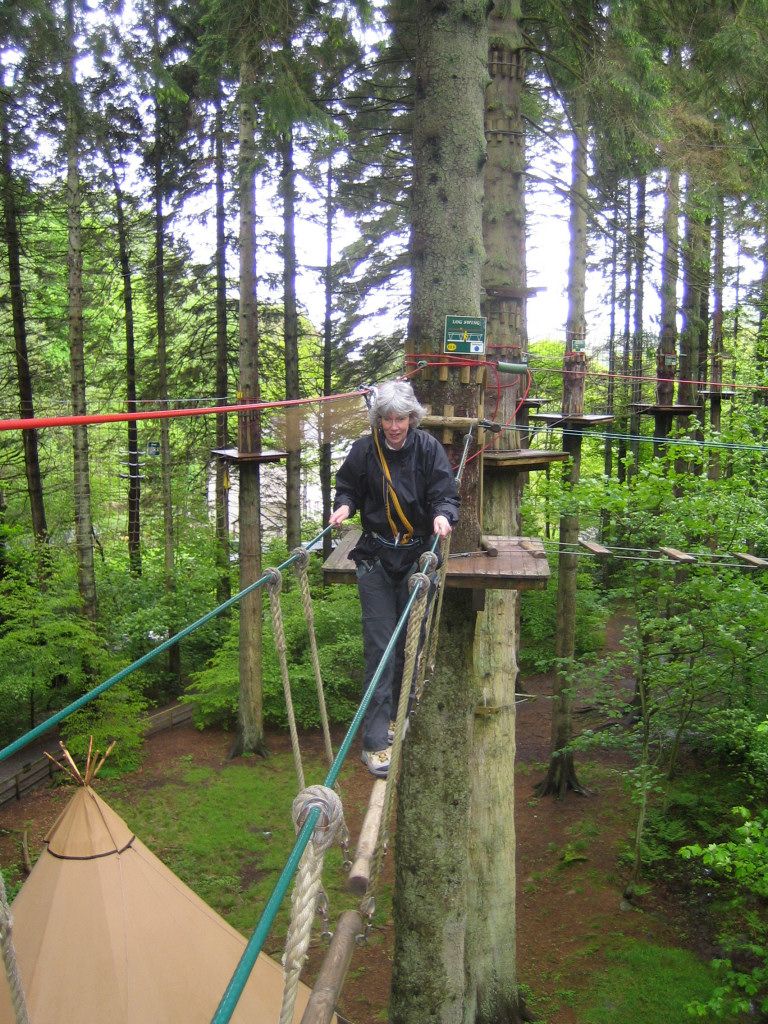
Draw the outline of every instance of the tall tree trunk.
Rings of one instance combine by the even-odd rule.
[[[108,157],[115,198],[120,271],[123,284],[123,301],[125,316],[126,358],[126,391],[127,411],[134,414],[137,410],[136,367],[132,277],[128,235],[125,214],[125,204],[119,177],[113,160]],[[138,447],[138,423],[130,420],[127,425],[128,513],[128,550],[130,571],[135,576],[141,576],[142,570],[141,543],[141,523],[140,500],[141,496],[140,463]]]
[[[646,241],[646,178],[642,176],[637,180],[636,193],[636,210],[634,240],[634,264],[635,270],[634,293],[634,318],[632,344],[631,385],[631,401],[633,406],[631,414],[629,431],[631,436],[630,448],[633,457],[631,475],[636,474],[640,455],[640,425],[641,377],[643,368],[644,306],[645,257]]]
[[[293,142],[293,133],[290,129],[283,134],[281,149],[281,190],[283,205],[283,294],[284,316],[285,392],[286,399],[300,398],[298,339],[298,318],[296,296],[297,260],[295,238],[295,217],[296,189]],[[301,416],[289,409],[286,413],[286,531],[288,549],[292,550],[300,544],[301,538]]]
[[[558,662],[553,688],[551,740],[551,754],[547,774],[537,790],[540,794],[563,796],[568,790],[584,792],[578,781],[572,751],[567,749],[572,737],[572,700],[566,662],[574,657],[576,624],[577,558],[574,552],[578,541],[579,521],[577,513],[561,515],[559,539],[556,638],[556,655]],[[563,416],[581,417],[583,412],[585,353],[574,349],[574,341],[583,340],[586,334],[585,311],[587,248],[587,151],[586,106],[580,90],[575,95],[572,107],[574,133],[570,206],[570,236],[568,286],[568,305],[563,402]],[[580,480],[581,430],[573,421],[564,437],[563,448],[572,458],[565,473],[566,487],[570,490]]]
[[[473,677],[476,682],[475,703],[499,710],[498,714],[474,717],[470,766],[470,799],[468,919],[465,960],[465,1021],[489,1024],[521,1020],[517,983],[515,937],[516,919],[514,795],[515,727],[519,598],[517,591],[487,590],[484,609],[477,618],[473,651]],[[486,91],[486,134],[488,149],[485,177],[483,229],[486,254],[483,275],[489,344],[498,358],[519,363],[526,348],[526,319],[525,204],[524,187],[525,149],[521,105],[525,68],[517,1],[490,18],[489,85]],[[520,533],[521,474],[497,468],[488,460],[483,473],[483,519],[485,533],[512,537]],[[514,423],[519,389],[505,388],[495,417],[498,421]],[[504,449],[520,447],[516,431],[496,436]]]
[[[35,418],[33,388],[28,356],[26,320],[21,273],[21,249],[19,235],[19,214],[17,209],[12,157],[8,125],[8,112],[6,103],[0,93],[0,145],[2,149],[3,205],[3,224],[8,262],[9,286],[19,398],[19,416],[26,419]],[[22,431],[27,490],[30,502],[32,529],[36,540],[42,544],[47,543],[47,526],[39,458],[37,429]]]
[[[659,406],[671,406],[674,401],[674,381],[677,363],[677,288],[679,268],[679,177],[676,172],[669,170],[666,176],[663,220],[662,227],[662,243],[660,337],[657,353],[656,373],[658,378],[656,388],[656,401]],[[656,413],[654,454],[659,457],[665,449],[661,441],[668,436],[672,420],[672,413],[663,409]]]
[[[721,426],[721,410],[722,398],[720,386],[722,382],[723,370],[723,319],[725,210],[723,197],[719,196],[717,201],[713,235],[713,305],[711,351],[710,398],[710,425],[714,434],[719,433]],[[708,472],[709,479],[718,480],[721,474],[720,455],[716,448],[710,452]]]
[[[81,217],[81,196],[78,160],[80,140],[75,59],[75,20],[73,0],[67,0],[65,7],[66,51],[64,70],[66,97],[65,133],[67,158],[68,284],[68,299],[70,374],[73,415],[85,415],[87,411],[84,346],[83,267]],[[88,434],[86,425],[75,425],[73,430],[75,530],[79,589],[84,615],[94,621],[97,617],[97,601],[94,562],[93,528],[91,512]]]
[[[226,236],[224,126],[220,86],[215,101],[215,141],[216,233],[215,267],[216,271],[216,404],[226,406],[228,397],[228,342],[227,319],[226,268],[227,253]],[[215,501],[216,557],[217,577],[216,590],[218,603],[226,602],[231,595],[229,528],[229,473],[227,460],[216,458]],[[216,448],[227,449],[229,442],[227,413],[219,413],[216,418]]]
[[[326,253],[323,279],[325,303],[323,329],[323,395],[330,395],[332,386],[332,339],[333,281],[332,277],[333,257],[334,193],[334,179],[333,154],[328,157],[326,174],[325,227]],[[324,402],[320,413],[321,437],[319,456],[319,471],[322,501],[322,523],[327,525],[332,509],[332,450],[331,417],[328,402]],[[329,533],[323,536],[323,555],[326,559],[332,551],[332,539]]]
[[[625,195],[625,212],[624,279],[623,300],[624,322],[622,338],[621,366],[622,382],[622,398],[621,405],[625,406],[629,399],[630,390],[628,378],[630,370],[632,273],[634,249],[631,243],[632,229],[631,185],[627,181]],[[625,412],[617,424],[617,431],[620,436],[617,448],[617,479],[619,483],[625,483],[627,477],[626,462],[628,445],[624,435],[629,432],[628,419]]]
[[[238,171],[240,222],[239,391],[243,401],[260,401],[259,366],[259,329],[256,282],[256,214],[255,201],[256,163],[254,106],[252,93],[256,72],[252,64],[244,58],[241,68],[239,108],[240,128]],[[264,754],[262,683],[262,590],[255,590],[240,601],[240,623],[238,733],[232,754],[253,753]],[[239,414],[238,446],[239,456],[239,551],[240,589],[247,587],[261,577],[260,477],[258,460],[243,457],[261,451],[261,427],[260,412]]]
[[[443,624],[434,672],[410,728],[398,798],[394,909],[395,949],[390,1019],[395,1024],[462,1024],[465,1020],[465,945],[467,917],[470,740],[473,697],[470,657],[476,621],[468,591],[447,590],[443,605]],[[462,0],[447,0],[441,5],[419,0],[395,5],[394,12],[403,39],[418,42],[413,54],[414,68],[412,238],[413,289],[408,338],[408,351],[434,352],[442,338],[445,314],[478,316],[483,258],[482,221],[483,166],[485,161],[484,90],[487,77],[488,31],[486,9]],[[451,404],[457,415],[476,415],[482,401],[478,384],[462,384],[453,373],[444,384],[430,380],[421,393],[437,412]],[[454,535],[454,545],[471,549],[479,540],[479,468],[475,459],[462,485],[462,519]],[[447,448],[455,457],[460,442]]]
[[[169,407],[165,274],[165,223],[164,206],[163,131],[158,99],[156,112],[154,161],[154,224],[155,246],[154,275],[157,342],[157,378],[158,398],[164,410]],[[170,419],[163,418],[159,421],[160,437],[160,462],[163,515],[164,585],[172,610],[175,603],[176,582],[175,575],[175,538],[172,489],[172,455],[170,441]],[[181,653],[178,643],[171,646],[168,652],[168,671],[178,683],[181,675]],[[173,635],[178,631],[173,610],[169,615],[168,634]]]

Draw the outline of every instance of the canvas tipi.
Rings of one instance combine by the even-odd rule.
[[[247,941],[197,896],[139,841],[125,822],[87,785],[80,785],[49,832],[45,848],[13,904],[13,937],[31,1024],[209,1024]],[[263,953],[259,958],[231,1020],[244,1024],[277,1024],[283,989],[282,968]],[[5,975],[0,967],[0,1024],[11,1024],[16,1020]],[[299,1024],[310,990],[301,985],[293,1020]]]

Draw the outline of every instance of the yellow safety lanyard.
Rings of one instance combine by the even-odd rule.
[[[385,509],[388,521],[396,544],[409,544],[413,536],[414,529],[404,512],[392,483],[391,474],[379,441],[378,429],[374,428],[373,433],[374,441],[384,477],[385,489]],[[391,505],[393,505],[396,513],[402,525],[402,529],[398,529],[392,513]]]

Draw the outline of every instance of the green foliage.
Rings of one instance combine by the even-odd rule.
[[[356,591],[349,587],[335,587],[314,592],[314,618],[327,710],[331,721],[348,722],[353,715],[362,683],[362,642],[359,619],[359,606]],[[203,671],[194,674],[192,683],[184,699],[194,705],[196,722],[201,726],[213,723],[232,725],[237,711],[239,641],[236,622],[232,624],[232,632]],[[317,695],[306,624],[298,586],[286,584],[281,598],[286,645],[294,708],[298,724],[305,728],[317,726],[320,722]],[[273,725],[287,726],[287,716],[278,659],[273,639],[271,618],[265,613],[263,645],[263,704],[265,721]]]
[[[46,582],[46,589],[20,571],[9,569],[0,581],[0,733],[7,743],[109,676],[114,669],[114,663],[106,651],[94,625],[80,616],[76,595],[54,575]]]
[[[768,894],[768,811],[764,810],[755,814],[743,807],[735,807],[732,812],[742,821],[728,841],[705,845],[693,844],[683,847],[679,852],[684,859],[697,859],[717,877],[726,879],[736,894],[732,903],[738,915],[739,926],[731,932],[725,928],[720,938],[727,951],[738,954],[738,963],[728,957],[714,961],[721,982],[708,1000],[693,1002],[690,1012],[695,1016],[702,1016],[711,1011],[720,1017],[752,1011],[755,1006],[764,1014],[768,1013],[768,923],[751,903],[753,898],[763,902]]]
[[[147,725],[145,714],[148,704],[135,687],[124,682],[115,685],[84,708],[65,719],[61,726],[63,738],[78,767],[82,768],[92,739],[93,749],[105,753],[111,742],[115,745],[100,774],[106,777],[119,774],[136,769],[141,763],[143,740]]]

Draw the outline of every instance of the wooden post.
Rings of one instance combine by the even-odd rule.
[[[563,418],[583,416],[584,394],[584,384],[586,372],[586,352],[571,350],[564,353],[563,402]]]

